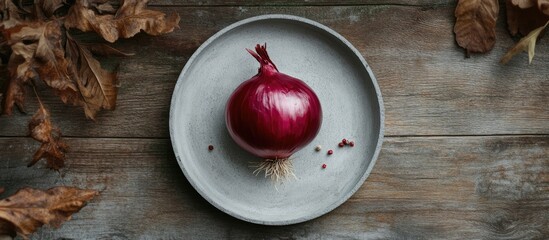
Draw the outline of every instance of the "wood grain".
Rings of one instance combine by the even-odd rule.
[[[109,59],[103,63],[110,67],[116,62],[120,62],[120,92],[116,111],[100,113],[95,123],[86,119],[81,109],[61,104],[57,98],[46,91],[39,91],[52,112],[54,122],[61,126],[65,135],[79,137],[132,137],[163,138],[168,137],[168,117],[171,94],[179,73],[196,48],[214,33],[236,21],[261,14],[280,13],[302,16],[321,22],[339,32],[358,48],[365,57],[376,75],[384,97],[386,112],[386,134],[391,136],[416,135],[442,135],[549,134],[549,68],[544,67],[549,61],[549,44],[539,44],[534,62],[528,66],[526,54],[522,54],[505,66],[499,64],[498,60],[513,43],[508,34],[502,21],[498,25],[496,46],[490,53],[466,59],[463,52],[455,43],[452,31],[454,22],[453,6],[442,5],[429,8],[392,5],[367,5],[359,6],[256,7],[162,7],[156,8],[166,12],[175,11],[182,16],[181,29],[171,34],[159,37],[140,35],[132,39],[122,40],[114,45],[122,50],[137,53],[134,57]],[[0,136],[23,136],[27,134],[26,125],[30,116],[16,114],[10,117],[0,116]],[[36,100],[29,96],[27,109],[31,114],[37,109]],[[85,35],[79,38],[89,41],[96,39]]]
[[[430,6],[455,4],[455,2],[450,0],[365,0],[313,0],[315,1],[307,0],[300,0],[296,1],[288,0],[190,0],[186,1],[176,0],[152,0],[149,5],[154,6],[230,6],[234,5],[239,6],[301,6],[306,5],[310,6],[327,5],[396,5],[419,6]]]
[[[5,196],[24,186],[47,188],[57,185],[71,185],[102,190],[101,195],[59,229],[44,228],[32,236],[41,239],[218,239],[222,238],[233,239],[411,239],[540,239],[549,234],[549,136],[517,136],[513,137],[411,137],[387,138],[382,153],[368,180],[350,200],[329,214],[306,223],[282,227],[270,227],[251,224],[236,220],[216,209],[199,196],[185,179],[174,158],[168,139],[95,139],[74,138],[66,139],[72,148],[66,168],[59,173],[41,167],[26,168],[29,157],[25,154],[38,145],[27,138],[0,138],[0,157],[0,186],[6,187]]]
[[[151,37],[141,34],[132,39],[122,40],[113,45],[123,51],[136,53],[134,57],[102,59],[103,65],[111,69],[119,62],[120,92],[116,111],[100,112],[96,122],[86,120],[81,109],[64,105],[46,89],[40,89],[39,93],[51,111],[55,123],[61,127],[70,147],[66,168],[56,172],[46,169],[42,162],[31,168],[26,167],[39,144],[29,138],[21,137],[27,135],[27,122],[37,108],[37,101],[30,94],[27,103],[28,115],[0,116],[0,187],[6,187],[4,197],[25,186],[46,189],[60,184],[101,190],[102,194],[59,229],[43,228],[31,237],[38,239],[542,239],[549,237],[549,70],[549,46],[540,40],[533,63],[529,66],[524,53],[505,66],[498,64],[499,59],[513,43],[506,30],[501,11],[495,48],[488,54],[464,58],[464,52],[455,44],[453,32],[455,0],[342,0],[295,1],[287,0],[188,0],[151,0],[153,8],[166,12],[176,12],[182,17],[180,30],[162,37]],[[236,21],[257,15],[273,13],[288,14],[306,17],[327,25],[347,38],[364,56],[376,75],[384,97],[386,113],[386,138],[379,160],[367,181],[351,199],[331,213],[309,222],[283,227],[268,227],[239,221],[221,212],[209,204],[190,186],[175,161],[168,137],[168,117],[171,95],[179,73],[194,51],[211,35]],[[98,38],[89,34],[76,34],[79,40],[97,43]],[[6,79],[7,72],[0,67],[0,83]]]

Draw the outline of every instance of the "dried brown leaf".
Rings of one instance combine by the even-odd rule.
[[[541,33],[546,27],[549,23],[549,20],[546,24],[536,29],[531,32],[526,36],[523,38],[512,48],[504,55],[500,61],[500,63],[506,64],[508,62],[517,54],[523,51],[528,52],[529,59],[529,63],[531,63],[534,56],[536,42]]]
[[[17,106],[20,111],[24,112],[24,107],[25,85],[29,83],[31,79],[35,79],[37,75],[33,68],[34,64],[34,54],[38,45],[36,43],[30,44],[24,44],[22,41],[14,43],[11,47],[12,52],[8,64],[8,70],[10,74],[10,80],[7,84],[2,102],[3,109],[2,113],[9,115],[12,113],[13,106]],[[5,33],[9,34],[11,32],[7,31]]]
[[[14,225],[7,221],[0,219],[0,240],[10,240],[16,237],[17,233],[16,233]]]
[[[0,39],[0,57],[2,57],[2,64],[5,64],[5,59],[7,58],[12,59],[7,61],[7,69],[11,78],[4,83],[1,84],[2,94],[2,100],[1,104],[2,108],[2,114],[6,114],[10,115],[14,106],[18,106],[19,110],[23,110],[24,96],[25,94],[23,85],[28,79],[17,79],[18,67],[21,64],[26,64],[22,68],[28,69],[29,64],[24,57],[12,53],[11,47],[7,40],[6,33],[7,35],[6,29],[16,26],[20,19],[16,13],[18,8],[10,1],[0,0],[0,32],[2,33]]]
[[[94,119],[97,112],[101,109],[114,110],[117,96],[117,89],[116,85],[117,81],[117,77],[115,73],[108,72],[101,67],[100,63],[96,60],[88,49],[74,40],[74,39],[67,34],[67,41],[66,48],[67,57],[71,63],[69,71],[77,84],[81,99],[74,97],[68,97],[69,102],[72,102],[83,106],[87,117]]]
[[[33,60],[34,68],[42,80],[49,86],[58,90],[64,90],[68,88],[76,92],[77,88],[70,78],[67,70],[69,64],[64,55],[65,55],[62,45],[61,25],[59,21],[53,20],[54,21],[43,22],[39,21],[22,23],[12,28],[4,30],[4,34],[9,44],[12,44],[12,51],[15,44],[24,44],[30,42],[36,45],[35,51],[28,53]]]
[[[518,7],[524,9],[532,7],[536,5],[536,0],[509,0],[513,5]]]
[[[8,64],[8,70],[10,74],[10,79],[7,84],[2,102],[3,107],[2,112],[4,114],[11,115],[14,106],[17,106],[20,111],[25,112],[24,107],[25,85],[29,84],[30,80],[37,76],[32,67],[34,61],[32,57],[32,52],[34,52],[37,44],[25,45],[21,43],[17,43],[12,46],[13,51]]]
[[[64,6],[64,4],[65,0],[35,0],[35,1],[34,5],[36,10],[35,11],[39,12],[40,15],[44,15],[45,18],[51,18],[57,10]]]
[[[16,25],[21,21],[24,19],[23,15],[19,8],[10,0],[1,0],[0,3],[0,11],[2,18],[0,22],[0,30],[1,30],[5,28],[10,28]]]
[[[499,10],[498,0],[460,0],[455,10],[456,23],[454,27],[454,31],[456,35],[456,42],[467,51],[467,55],[472,52],[484,53],[490,51],[493,47],[495,43],[495,29],[497,17]]]
[[[549,20],[549,16],[543,14],[538,8],[534,7],[523,9],[519,7],[514,5],[511,0],[506,0],[506,6],[508,29],[511,35],[514,36],[518,35],[520,33],[523,37],[529,33],[533,30],[542,26]]]
[[[61,138],[61,133],[59,129],[52,124],[49,113],[40,101],[40,107],[29,122],[29,131],[32,138],[42,143],[40,148],[35,152],[32,162],[27,166],[32,166],[41,159],[45,158],[47,162],[47,167],[57,170],[64,166],[65,154],[68,149],[68,147],[65,142]]]
[[[18,233],[16,233],[14,225],[7,221],[0,219],[0,239],[6,239],[4,238],[1,237],[5,236],[3,237],[8,237],[7,239],[12,239],[17,236],[15,235]],[[0,187],[0,196],[4,191],[5,189],[2,187]]]
[[[99,43],[100,44],[88,44],[82,45],[86,48],[92,53],[96,55],[103,56],[132,56],[136,54],[132,53],[129,53],[123,52],[108,45]]]
[[[0,200],[0,221],[3,220],[11,224],[15,231],[25,237],[34,232],[44,224],[58,227],[64,222],[70,220],[72,215],[80,210],[87,202],[100,194],[94,190],[85,190],[72,187],[57,187],[45,191],[28,188],[21,189],[13,195],[7,198]]]
[[[94,31],[101,35],[106,41],[113,42],[120,38],[128,38],[133,36],[143,30],[146,34],[155,35],[172,32],[178,25],[180,20],[179,15],[175,13],[167,16],[162,12],[146,9],[147,0],[129,0],[123,1],[121,7],[117,10],[116,15],[102,15],[98,14],[93,10],[94,6],[89,0],[78,0],[71,8],[66,16],[65,25],[66,28],[75,28],[85,32]]]
[[[130,37],[142,31],[154,35],[171,32],[178,26],[179,17],[176,13],[168,16],[161,12],[146,9],[147,0],[124,0],[117,11],[108,0],[77,0],[73,2],[62,0],[34,0],[34,5],[24,4],[20,1],[0,0],[0,33],[0,56],[3,62],[8,61],[7,69],[11,78],[3,85],[2,103],[2,113],[11,114],[14,106],[22,110],[26,88],[31,84],[34,88],[36,80],[41,80],[58,94],[63,102],[82,106],[87,117],[93,119],[100,109],[114,109],[117,96],[117,74],[105,70],[92,54],[124,56],[132,55],[117,50],[107,45],[81,45],[67,34],[66,28],[75,28],[84,31],[95,31],[107,40],[113,42],[118,39]],[[30,135],[42,144],[33,157],[32,165],[41,159],[46,158],[48,167],[59,170],[63,165],[67,146],[61,139],[60,130],[53,126],[48,112],[39,100],[40,107],[29,123]]]
[[[117,10],[107,1],[94,1],[92,4],[95,10],[100,14],[115,14]]]
[[[537,6],[538,8],[543,14],[548,15],[549,15],[549,0],[537,0]]]
[[[65,58],[65,53],[62,46],[61,31],[61,24],[57,21],[50,21],[43,24],[43,29],[40,33],[38,42],[38,46],[35,54],[35,58],[38,64],[37,70],[41,79],[49,86],[55,89],[62,90],[68,89],[76,90],[76,86],[70,78],[67,70],[69,62]]]
[[[0,34],[0,65],[7,65],[8,59],[11,55],[11,49],[7,42],[2,34]]]

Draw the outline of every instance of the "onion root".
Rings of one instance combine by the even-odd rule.
[[[277,182],[287,179],[290,177],[297,179],[294,173],[292,163],[288,157],[283,159],[266,159],[255,166],[256,168],[253,173],[257,176],[260,172],[265,172],[265,178],[270,178],[272,181]]]

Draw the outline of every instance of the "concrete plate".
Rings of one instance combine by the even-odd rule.
[[[237,218],[254,223],[269,225],[284,225],[302,222],[318,217],[334,209],[351,197],[363,183],[372,169],[381,148],[384,129],[384,112],[381,94],[373,73],[360,53],[343,37],[329,28],[316,22],[299,17],[284,15],[264,15],[243,20],[229,26],[217,33],[200,46],[186,64],[180,75],[172,96],[170,116],[170,131],[173,148],[181,169],[194,188],[208,201],[221,210]],[[269,179],[254,175],[249,163],[261,160],[237,146],[228,134],[224,119],[224,109],[229,96],[237,86],[257,73],[259,64],[245,49],[267,42],[270,57],[281,72],[302,79],[316,92],[322,104],[324,116],[321,130],[313,142],[295,154],[292,161],[297,179],[292,179],[276,185]],[[355,147],[338,148],[337,144],[344,138],[351,139],[357,143]],[[314,151],[315,145],[323,145],[323,150],[319,152]],[[325,153],[332,148],[335,154],[329,156]],[[207,151],[210,144],[216,148],[212,151]],[[321,164],[327,164],[327,169],[322,169]]]

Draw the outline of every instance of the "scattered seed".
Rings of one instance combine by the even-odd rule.
[[[326,164],[322,164],[322,168],[324,169],[328,166]]]
[[[208,148],[209,151],[211,151],[215,148],[214,147],[213,145],[209,145]]]
[[[317,145],[315,148],[315,152],[316,150],[317,152],[321,150],[322,149],[321,145]]]
[[[340,147],[344,147],[346,145],[342,142],[341,142],[337,145]]]
[[[327,154],[330,155],[334,154],[333,153],[333,150],[328,150]]]
[[[347,139],[343,138],[345,139],[342,139],[342,143],[345,145],[347,145],[349,143]]]
[[[351,147],[354,147],[355,144],[354,141],[350,141],[349,144]]]

